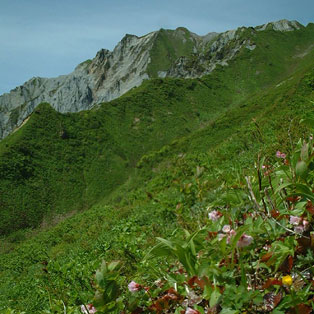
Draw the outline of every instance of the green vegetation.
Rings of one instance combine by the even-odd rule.
[[[155,41],[154,40],[154,45],[151,51],[151,62],[148,67],[148,74],[152,77],[158,77],[158,71],[165,71],[169,70],[174,61],[183,56],[189,56],[193,53],[194,41],[192,36],[190,32],[186,29],[181,27],[175,30],[176,31],[162,29],[157,33],[157,37]]]
[[[261,306],[279,307],[277,312],[311,306],[309,299],[314,296],[305,269],[313,277],[311,245],[301,243],[310,236],[313,229],[311,206],[307,201],[311,201],[313,185],[313,161],[312,142],[305,148],[302,142],[295,146],[299,138],[308,138],[311,132],[306,123],[299,123],[301,119],[313,119],[314,88],[313,51],[307,49],[313,41],[310,27],[296,33],[259,32],[255,37],[257,48],[252,51],[245,48],[227,67],[219,67],[210,75],[196,80],[154,79],[114,101],[103,104],[91,111],[63,115],[56,112],[47,104],[41,104],[23,127],[0,143],[0,167],[2,176],[0,183],[0,228],[2,235],[0,253],[0,310],[8,308],[29,313],[63,313],[80,313],[80,305],[92,303],[105,313],[119,313],[123,307],[127,313],[163,313],[159,308],[166,298],[172,314],[187,309],[182,304],[190,292],[201,298],[200,303],[188,307],[201,312],[206,306],[215,307],[222,313],[238,313],[242,310],[261,311]],[[290,214],[308,222],[307,229],[298,234],[290,233],[298,226],[290,223]],[[253,238],[252,243],[240,249],[237,244],[244,234]],[[229,233],[221,230],[227,224],[238,233],[227,242]],[[221,213],[214,224],[207,215],[215,210]],[[301,276],[302,288],[295,289],[296,276]],[[275,155],[279,149],[289,157],[278,159]],[[127,291],[130,281],[140,283],[131,285],[138,292]],[[265,302],[267,298],[277,298],[275,303]],[[218,242],[217,233],[227,235]],[[303,251],[296,251],[296,240]],[[162,278],[160,287],[153,281]],[[307,51],[305,56],[292,58]],[[298,197],[294,202],[286,197]],[[149,293],[145,293],[145,286],[150,287]],[[287,259],[288,268],[282,269]]]

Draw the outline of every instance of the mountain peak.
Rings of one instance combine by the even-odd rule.
[[[92,60],[87,60],[78,65],[72,73],[54,78],[38,78],[30,80],[23,85],[0,97],[0,139],[8,135],[28,117],[41,102],[49,102],[58,112],[75,112],[92,108],[94,105],[117,98],[134,87],[138,86],[146,79],[160,77],[196,78],[211,73],[217,65],[227,66],[232,59],[243,49],[253,50],[257,47],[252,38],[246,36],[245,27],[220,33],[211,32],[203,36],[198,35],[183,27],[179,27],[174,30],[162,29],[140,36],[126,34],[112,51],[101,49]],[[272,30],[286,32],[305,28],[296,21],[281,20],[276,22],[272,22],[256,27],[255,31]]]
[[[268,29],[272,29],[276,31],[283,31],[281,32],[292,31],[297,30],[304,27],[302,24],[297,21],[294,20],[290,21],[286,19],[282,19],[282,20],[275,21],[264,24],[256,27],[255,29],[259,31],[262,31]]]

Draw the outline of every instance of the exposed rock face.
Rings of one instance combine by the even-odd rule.
[[[283,31],[281,32],[289,31],[293,31],[299,29],[303,27],[301,24],[294,20],[295,21],[289,21],[284,19],[274,22],[266,23],[266,24],[256,27],[256,30],[261,31],[268,29],[266,28],[271,28],[276,31]]]
[[[55,78],[32,78],[23,85],[16,88],[10,92],[0,96],[0,138],[4,138],[23,122],[33,111],[36,106],[42,102],[47,102],[60,112],[74,112],[89,109],[96,104],[117,98],[132,88],[141,84],[143,80],[153,77],[177,77],[194,78],[210,73],[219,64],[225,66],[243,47],[251,50],[255,50],[255,45],[241,35],[245,28],[241,28],[223,33],[210,33],[204,36],[199,36],[182,27],[172,31],[162,30],[150,33],[142,37],[127,34],[112,51],[103,49],[98,52],[93,60],[86,61],[77,66],[73,73]],[[256,30],[261,31],[271,27],[277,31],[291,31],[304,26],[295,21],[282,20],[257,27]],[[156,56],[156,51],[167,51],[166,55]]]
[[[103,49],[98,52],[93,60],[89,60],[77,66],[74,72],[69,74],[50,79],[44,78],[33,78],[10,92],[0,96],[0,138],[7,136],[29,116],[37,105],[43,102],[47,102],[60,112],[74,112],[89,109],[95,104],[102,102],[111,100],[118,97],[135,86],[140,85],[143,80],[149,78],[145,70],[150,60],[150,51],[155,33],[151,33],[141,38],[131,35],[126,35],[112,52]]]

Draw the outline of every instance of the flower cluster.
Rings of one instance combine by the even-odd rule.
[[[286,158],[286,154],[281,152],[278,150],[276,153],[276,157],[279,158],[285,159]]]
[[[220,241],[225,237],[227,236],[227,241],[225,241],[229,244],[231,240],[232,237],[236,235],[236,231],[232,229],[230,225],[224,225],[222,229],[222,232],[224,233],[219,233],[218,236],[218,240]],[[237,247],[239,247],[239,248],[247,246],[251,244],[254,238],[244,233],[240,238],[237,243]]]
[[[230,225],[224,225],[222,229],[222,232],[224,233],[219,233],[218,236],[218,240],[220,241],[225,237],[227,236],[227,243],[229,244],[231,240],[232,237],[236,235],[236,231],[232,229]]]
[[[290,221],[289,219],[290,224],[294,226],[294,230],[296,233],[300,233],[300,234],[307,230],[308,230],[309,226],[309,222],[301,217],[295,216],[290,216]]]
[[[211,211],[208,215],[210,220],[215,221],[217,221],[221,216],[222,218],[222,213],[218,212],[220,211],[213,210],[215,211]]]

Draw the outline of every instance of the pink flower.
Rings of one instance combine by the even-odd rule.
[[[281,152],[278,150],[276,153],[276,157],[279,158],[285,159],[286,158],[286,154]]]
[[[266,169],[266,166],[264,165],[262,165],[262,169]]]
[[[209,216],[209,219],[213,221],[217,221],[222,215],[221,213],[215,210],[213,211],[211,211],[208,216]]]
[[[227,240],[227,244],[230,244],[231,238],[236,235],[236,231],[232,229],[231,229],[228,236]]]
[[[236,231],[232,229],[229,234],[232,236],[235,236],[236,235]]]
[[[304,219],[302,222],[303,226],[305,231],[309,229],[309,222],[308,221]]]
[[[81,305],[81,312],[85,314],[93,314],[97,312],[96,308],[92,305],[94,304],[89,304],[87,305]]]
[[[250,235],[243,234],[240,238],[237,243],[237,247],[241,248],[247,246],[251,244],[253,240],[253,237],[249,236]]]
[[[200,312],[191,308],[188,307],[186,310],[185,314],[200,314]]]
[[[290,216],[290,221],[289,219],[290,224],[295,225],[295,226],[299,225],[302,219],[300,217],[294,216]]]
[[[231,226],[229,225],[224,225],[222,229],[223,232],[225,233],[229,233],[231,230]]]
[[[131,293],[132,291],[132,293],[137,291],[140,290],[141,287],[142,286],[134,281],[132,281],[128,284],[128,288]]]
[[[295,232],[300,234],[304,232],[304,227],[302,226],[295,226],[294,229]]]

